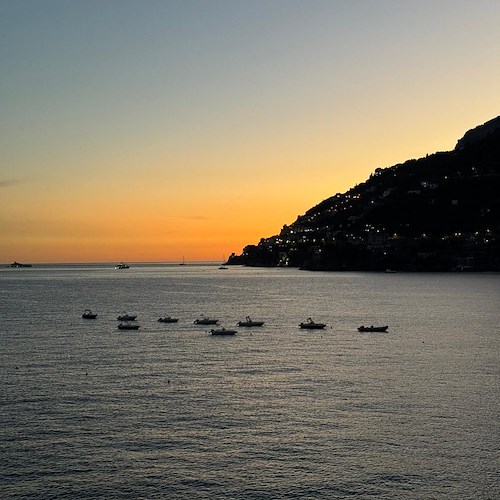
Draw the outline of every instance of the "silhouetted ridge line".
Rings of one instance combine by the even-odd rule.
[[[466,132],[466,133],[458,142],[455,149],[460,150],[493,134],[500,129],[500,116],[493,119]]]
[[[379,168],[364,182],[342,194],[338,193],[314,206],[290,225],[284,225],[280,233],[268,238],[262,238],[258,244],[246,246],[241,255],[232,254],[228,263],[255,266],[289,266],[312,270],[356,270],[459,271],[500,271],[500,116],[467,132],[453,151],[436,153],[417,160],[412,160],[387,168]]]

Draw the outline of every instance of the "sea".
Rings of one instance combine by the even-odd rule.
[[[20,269],[0,268],[1,409],[0,414],[0,497],[7,499],[164,499],[500,499],[500,274],[466,273],[345,273],[310,272],[286,268],[255,268],[232,266],[225,270],[211,264],[132,264],[129,270],[115,270],[113,264],[41,265]],[[211,336],[207,326],[193,324],[202,314],[219,319],[220,325],[238,329],[235,336]],[[138,331],[119,331],[117,317],[123,310],[137,315]],[[301,330],[298,325],[309,317],[327,324],[325,330]],[[386,333],[358,333],[359,325],[389,325]],[[266,322],[262,328],[234,327],[247,316]],[[94,321],[81,318],[87,307],[99,315]],[[179,317],[178,323],[158,323],[159,316]]]

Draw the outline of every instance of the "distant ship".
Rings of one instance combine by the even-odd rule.
[[[130,266],[126,264],[123,262],[120,263],[115,266],[115,269],[129,269]]]
[[[8,265],[7,267],[12,268],[29,268],[33,266],[30,264],[25,264],[19,263],[15,261],[13,263]]]
[[[228,269],[225,265],[225,256],[223,256],[223,261],[220,266],[219,269],[223,270],[227,270]]]

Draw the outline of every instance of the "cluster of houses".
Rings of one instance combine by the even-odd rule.
[[[279,234],[266,238],[262,238],[258,244],[246,246],[240,259],[241,263],[305,267],[329,267],[329,262],[336,259],[335,254],[340,252],[356,254],[347,266],[362,267],[368,261],[368,267],[381,267],[391,265],[404,266],[403,258],[413,262],[414,267],[424,267],[432,261],[435,268],[472,269],[497,243],[495,228],[488,226],[490,208],[487,203],[477,209],[473,215],[476,224],[461,221],[468,216],[468,200],[460,186],[467,181],[460,172],[444,175],[439,179],[418,179],[411,173],[405,176],[394,166],[389,169],[378,169],[366,183],[357,186],[344,194],[338,194],[324,201],[298,218],[293,224],[284,226]],[[482,173],[472,166],[467,177],[479,178]]]

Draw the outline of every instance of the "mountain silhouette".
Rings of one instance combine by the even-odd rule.
[[[284,225],[280,233],[268,238],[262,238],[258,244],[245,246],[241,255],[232,254],[227,263],[254,266],[289,266],[312,270],[358,270],[369,271],[384,270],[429,271],[500,271],[500,116],[465,133],[453,151],[439,152],[386,168],[379,168],[364,182],[341,194],[335,194],[312,208],[290,225]]]

